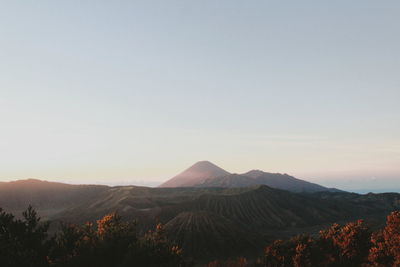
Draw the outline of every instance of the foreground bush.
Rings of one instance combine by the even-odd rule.
[[[270,267],[310,267],[315,266],[338,267],[396,267],[400,266],[400,212],[393,212],[387,218],[387,223],[384,229],[375,233],[371,233],[362,220],[342,226],[335,224],[328,228],[320,231],[319,237],[315,240],[309,236],[301,236],[285,241],[276,241],[265,249],[265,254],[263,266]]]
[[[308,235],[302,235],[286,240],[277,240],[265,248],[263,257],[251,263],[243,258],[238,258],[237,260],[215,261],[210,262],[207,267],[307,267],[400,267],[400,212],[392,212],[387,218],[387,222],[385,228],[380,231],[373,233],[367,228],[362,220],[350,223],[343,226],[335,224],[328,228],[321,230],[317,238],[313,238]]]
[[[48,239],[47,233],[49,225],[48,223],[40,223],[40,219],[31,206],[23,214],[23,220],[17,219],[11,214],[4,212],[0,207],[0,266],[9,267],[7,266],[32,267],[36,267],[48,266],[47,256],[51,243]]]
[[[134,266],[175,267],[184,266],[181,250],[169,243],[165,236],[162,226],[158,224],[154,231],[150,231],[144,237],[138,237],[135,222],[125,222],[115,213],[107,215],[97,221],[96,225],[89,223],[82,225],[72,225],[62,224],[60,231],[49,239],[47,232],[49,227],[48,223],[41,223],[35,211],[30,207],[23,214],[23,220],[16,219],[12,214],[7,213],[0,209],[0,267],[46,267],[50,266],[59,267],[123,267]]]

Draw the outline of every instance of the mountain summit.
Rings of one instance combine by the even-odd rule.
[[[172,178],[166,182],[160,185],[160,187],[189,187],[204,183],[207,179],[211,179],[217,177],[229,175],[230,173],[226,171],[212,163],[208,161],[199,161],[192,166],[176,176]]]
[[[246,187],[258,185],[266,185],[270,187],[295,192],[312,192],[331,191],[336,192],[341,191],[334,188],[327,188],[320,185],[296,178],[287,174],[275,173],[270,173],[259,170],[252,170],[243,174],[232,174],[228,172],[208,161],[199,161],[185,171],[159,186],[162,187],[212,187],[229,188]]]

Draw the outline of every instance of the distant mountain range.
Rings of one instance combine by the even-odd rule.
[[[327,188],[320,185],[302,180],[291,176],[287,174],[273,173],[269,173],[258,170],[252,170],[243,174],[232,174],[208,161],[199,161],[189,168],[161,185],[159,187],[221,187],[225,188],[240,187],[246,187],[258,185],[266,185],[270,187],[295,192],[317,192],[324,191],[337,192],[341,190],[333,188]]]
[[[152,228],[159,222],[163,223],[169,237],[182,247],[188,256],[198,259],[211,259],[217,256],[241,253],[263,247],[268,241],[300,233],[312,232],[324,225],[335,222],[344,222],[361,218],[380,223],[384,221],[384,216],[389,212],[400,208],[400,194],[393,193],[360,195],[346,192],[333,192],[297,193],[276,189],[263,185],[258,185],[250,187],[214,188],[201,187],[155,188],[132,186],[122,186],[112,187],[92,185],[71,185],[35,180],[25,180],[0,184],[0,207],[17,215],[31,203],[41,216],[48,220],[76,223],[93,222],[110,212],[117,212],[126,220],[138,219],[138,229],[143,233]],[[53,227],[57,227],[59,223],[52,223]]]
[[[117,212],[126,220],[138,220],[137,228],[140,232],[145,233],[159,222],[165,225],[167,235],[184,249],[187,256],[197,260],[211,259],[223,256],[241,255],[261,248],[270,241],[279,238],[283,238],[300,233],[314,233],[323,226],[336,222],[345,222],[357,219],[366,219],[369,223],[377,225],[384,222],[384,217],[389,212],[400,208],[400,194],[390,193],[362,195],[340,191],[336,191],[283,174],[272,174],[254,170],[244,174],[231,174],[208,162],[199,162],[181,174],[170,180],[166,185],[172,184],[177,187],[160,187],[156,188],[132,186],[71,185],[32,179],[0,183],[0,207],[17,215],[31,204],[45,220],[77,223],[92,222],[111,212]],[[272,184],[285,190],[269,187],[266,183]],[[60,224],[52,223],[54,230]]]

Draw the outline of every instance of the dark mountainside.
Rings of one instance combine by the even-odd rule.
[[[226,175],[230,173],[208,161],[199,161],[189,168],[184,171],[161,185],[159,187],[188,187],[197,185],[202,183],[208,179]]]
[[[197,163],[179,175],[157,188],[129,186],[71,185],[30,179],[13,182],[0,183],[0,207],[7,211],[19,215],[30,203],[45,220],[53,221],[51,231],[56,231],[60,222],[81,224],[87,222],[94,222],[107,214],[117,212],[126,220],[137,220],[138,231],[142,234],[155,227],[159,223],[165,225],[166,235],[184,249],[185,255],[199,261],[223,257],[255,254],[269,242],[278,238],[283,238],[300,233],[315,233],[320,228],[334,222],[346,222],[362,218],[375,225],[384,223],[384,216],[389,212],[400,208],[400,195],[395,193],[387,194],[374,194],[360,195],[327,188],[295,178],[286,174],[279,174],[253,171],[243,174],[231,174],[209,162],[203,161]]]
[[[47,212],[49,220],[71,222],[80,224],[89,221],[94,222],[106,214],[117,212],[126,220],[138,219],[138,230],[143,233],[161,223],[165,225],[166,234],[186,251],[186,256],[199,260],[206,260],[226,256],[259,252],[270,241],[299,233],[314,233],[323,226],[336,222],[345,222],[362,218],[374,223],[383,223],[385,214],[400,207],[400,194],[370,194],[364,195],[342,192],[297,193],[276,189],[263,185],[235,188],[154,188],[131,186],[122,186],[114,187],[83,185],[76,186],[40,181],[27,180],[0,184],[0,207],[9,207],[5,210],[23,210],[33,201],[38,213]],[[30,191],[28,185],[33,185],[35,189]]]

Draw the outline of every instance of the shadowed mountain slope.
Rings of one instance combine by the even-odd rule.
[[[218,214],[205,211],[190,211],[180,213],[165,225],[166,230],[170,239],[181,245],[185,252],[190,255],[196,255],[196,257],[211,257],[216,255],[225,256],[234,253],[242,253],[243,250],[256,249],[256,246],[249,239],[249,233],[246,232],[233,222]]]
[[[350,217],[354,215],[354,207],[341,204],[340,206],[327,200],[316,201],[306,195],[293,193],[286,191],[274,189],[263,185],[255,187],[251,190],[232,195],[224,195],[206,194],[202,195],[194,201],[194,205],[200,210],[205,210],[219,214],[242,225],[242,226],[262,230],[276,229],[288,227],[308,226]]]
[[[211,178],[228,175],[230,173],[208,161],[199,161],[189,168],[184,171],[161,185],[159,187],[189,187],[197,185],[202,183],[206,180]]]
[[[25,180],[22,180],[0,183],[0,207],[19,216],[21,211],[25,210],[28,205],[31,205],[40,212],[42,217],[47,217],[59,212],[64,209],[89,200],[98,196],[102,192],[107,191],[110,187],[99,185],[75,185],[53,182],[43,181],[35,179],[29,179]]]
[[[205,180],[203,183],[197,185],[197,187],[220,187],[227,188],[242,187],[246,187],[259,185],[259,182],[255,179],[243,175],[235,174],[228,174],[230,175],[221,176]]]

